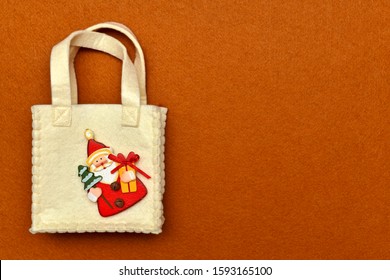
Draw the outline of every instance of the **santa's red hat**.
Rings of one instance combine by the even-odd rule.
[[[88,166],[91,166],[96,158],[103,156],[106,156],[112,153],[111,149],[103,144],[94,140],[94,136],[92,131],[88,129],[85,132],[85,136],[88,140],[88,144],[87,151],[88,157],[86,162]]]

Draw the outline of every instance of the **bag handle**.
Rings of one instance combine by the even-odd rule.
[[[89,27],[85,30],[92,31],[96,31],[100,29],[111,29],[119,32],[123,34],[128,37],[135,47],[135,54],[134,65],[136,69],[140,90],[141,105],[147,105],[146,84],[146,80],[145,61],[143,52],[141,47],[136,37],[132,31],[127,27],[121,23],[113,22],[106,22],[104,23],[100,23]],[[77,104],[77,84],[75,72],[74,67],[74,59],[79,49],[80,48],[73,46],[70,51],[70,74],[71,82],[72,104]]]
[[[71,87],[69,58],[71,46],[83,47],[97,50],[108,53],[122,60],[123,60],[122,69],[121,91],[122,107],[122,126],[137,126],[138,122],[140,103],[140,91],[136,71],[128,55],[126,48],[119,41],[112,37],[105,34],[96,32],[83,30],[74,32],[65,39],[53,47],[51,54],[51,80],[52,92],[53,126],[70,126],[71,122]]]

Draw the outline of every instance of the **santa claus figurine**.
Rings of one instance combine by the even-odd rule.
[[[87,129],[84,134],[88,140],[87,153],[88,157],[86,162],[90,172],[101,179],[95,186],[88,189],[88,198],[93,202],[97,202],[98,206],[99,212],[104,218],[118,213],[130,207],[142,199],[147,194],[147,190],[142,182],[136,176],[135,170],[132,168],[123,168],[124,164],[111,160],[110,156],[117,159],[112,153],[111,148],[95,140],[93,132],[91,130]],[[135,185],[135,192],[124,191],[121,185]]]

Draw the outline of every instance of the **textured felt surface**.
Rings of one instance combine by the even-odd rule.
[[[122,106],[118,105],[75,105],[71,107],[72,123],[70,127],[62,127],[54,126],[52,105],[33,106],[33,164],[33,217],[32,232],[67,232],[118,231],[154,233],[160,233],[163,221],[161,200],[164,189],[163,158],[162,152],[164,148],[161,144],[164,140],[164,129],[166,117],[166,108],[147,105],[141,105],[138,128],[122,126]],[[95,138],[111,148],[115,154],[136,151],[140,156],[139,166],[151,173],[152,178],[143,180],[148,193],[141,201],[122,213],[108,218],[102,218],[99,213],[106,216],[124,210],[116,208],[110,212],[102,210],[101,206],[106,204],[99,199],[99,212],[96,204],[89,202],[83,185],[78,175],[78,166],[86,163],[88,142],[84,135],[85,127],[94,129]],[[125,209],[146,194],[145,189],[134,195],[125,195],[120,192],[109,192],[110,186],[106,185],[103,189],[103,194],[112,205],[117,198],[122,198],[125,202]],[[107,175],[102,178],[107,179]]]
[[[0,82],[1,90],[1,156],[2,172],[0,203],[0,258],[47,259],[57,258],[98,259],[233,259],[359,259],[390,259],[390,133],[389,129],[390,5],[387,1],[162,1],[68,1],[2,1],[0,12],[2,55]],[[164,212],[166,219],[162,235],[124,234],[30,234],[28,230],[31,223],[31,104],[50,104],[49,58],[51,47],[73,31],[100,22],[113,20],[124,23],[135,32],[145,52],[147,65],[147,89],[149,103],[169,108],[166,135],[166,192],[164,198]],[[112,57],[83,50],[76,60],[80,103],[119,103],[121,63]]]

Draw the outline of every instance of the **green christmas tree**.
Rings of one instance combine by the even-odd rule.
[[[95,186],[96,184],[102,180],[102,176],[95,176],[93,172],[88,171],[88,167],[87,166],[79,165],[78,168],[78,174],[79,178],[81,175],[81,182],[84,183],[84,190],[87,191],[91,188]]]

